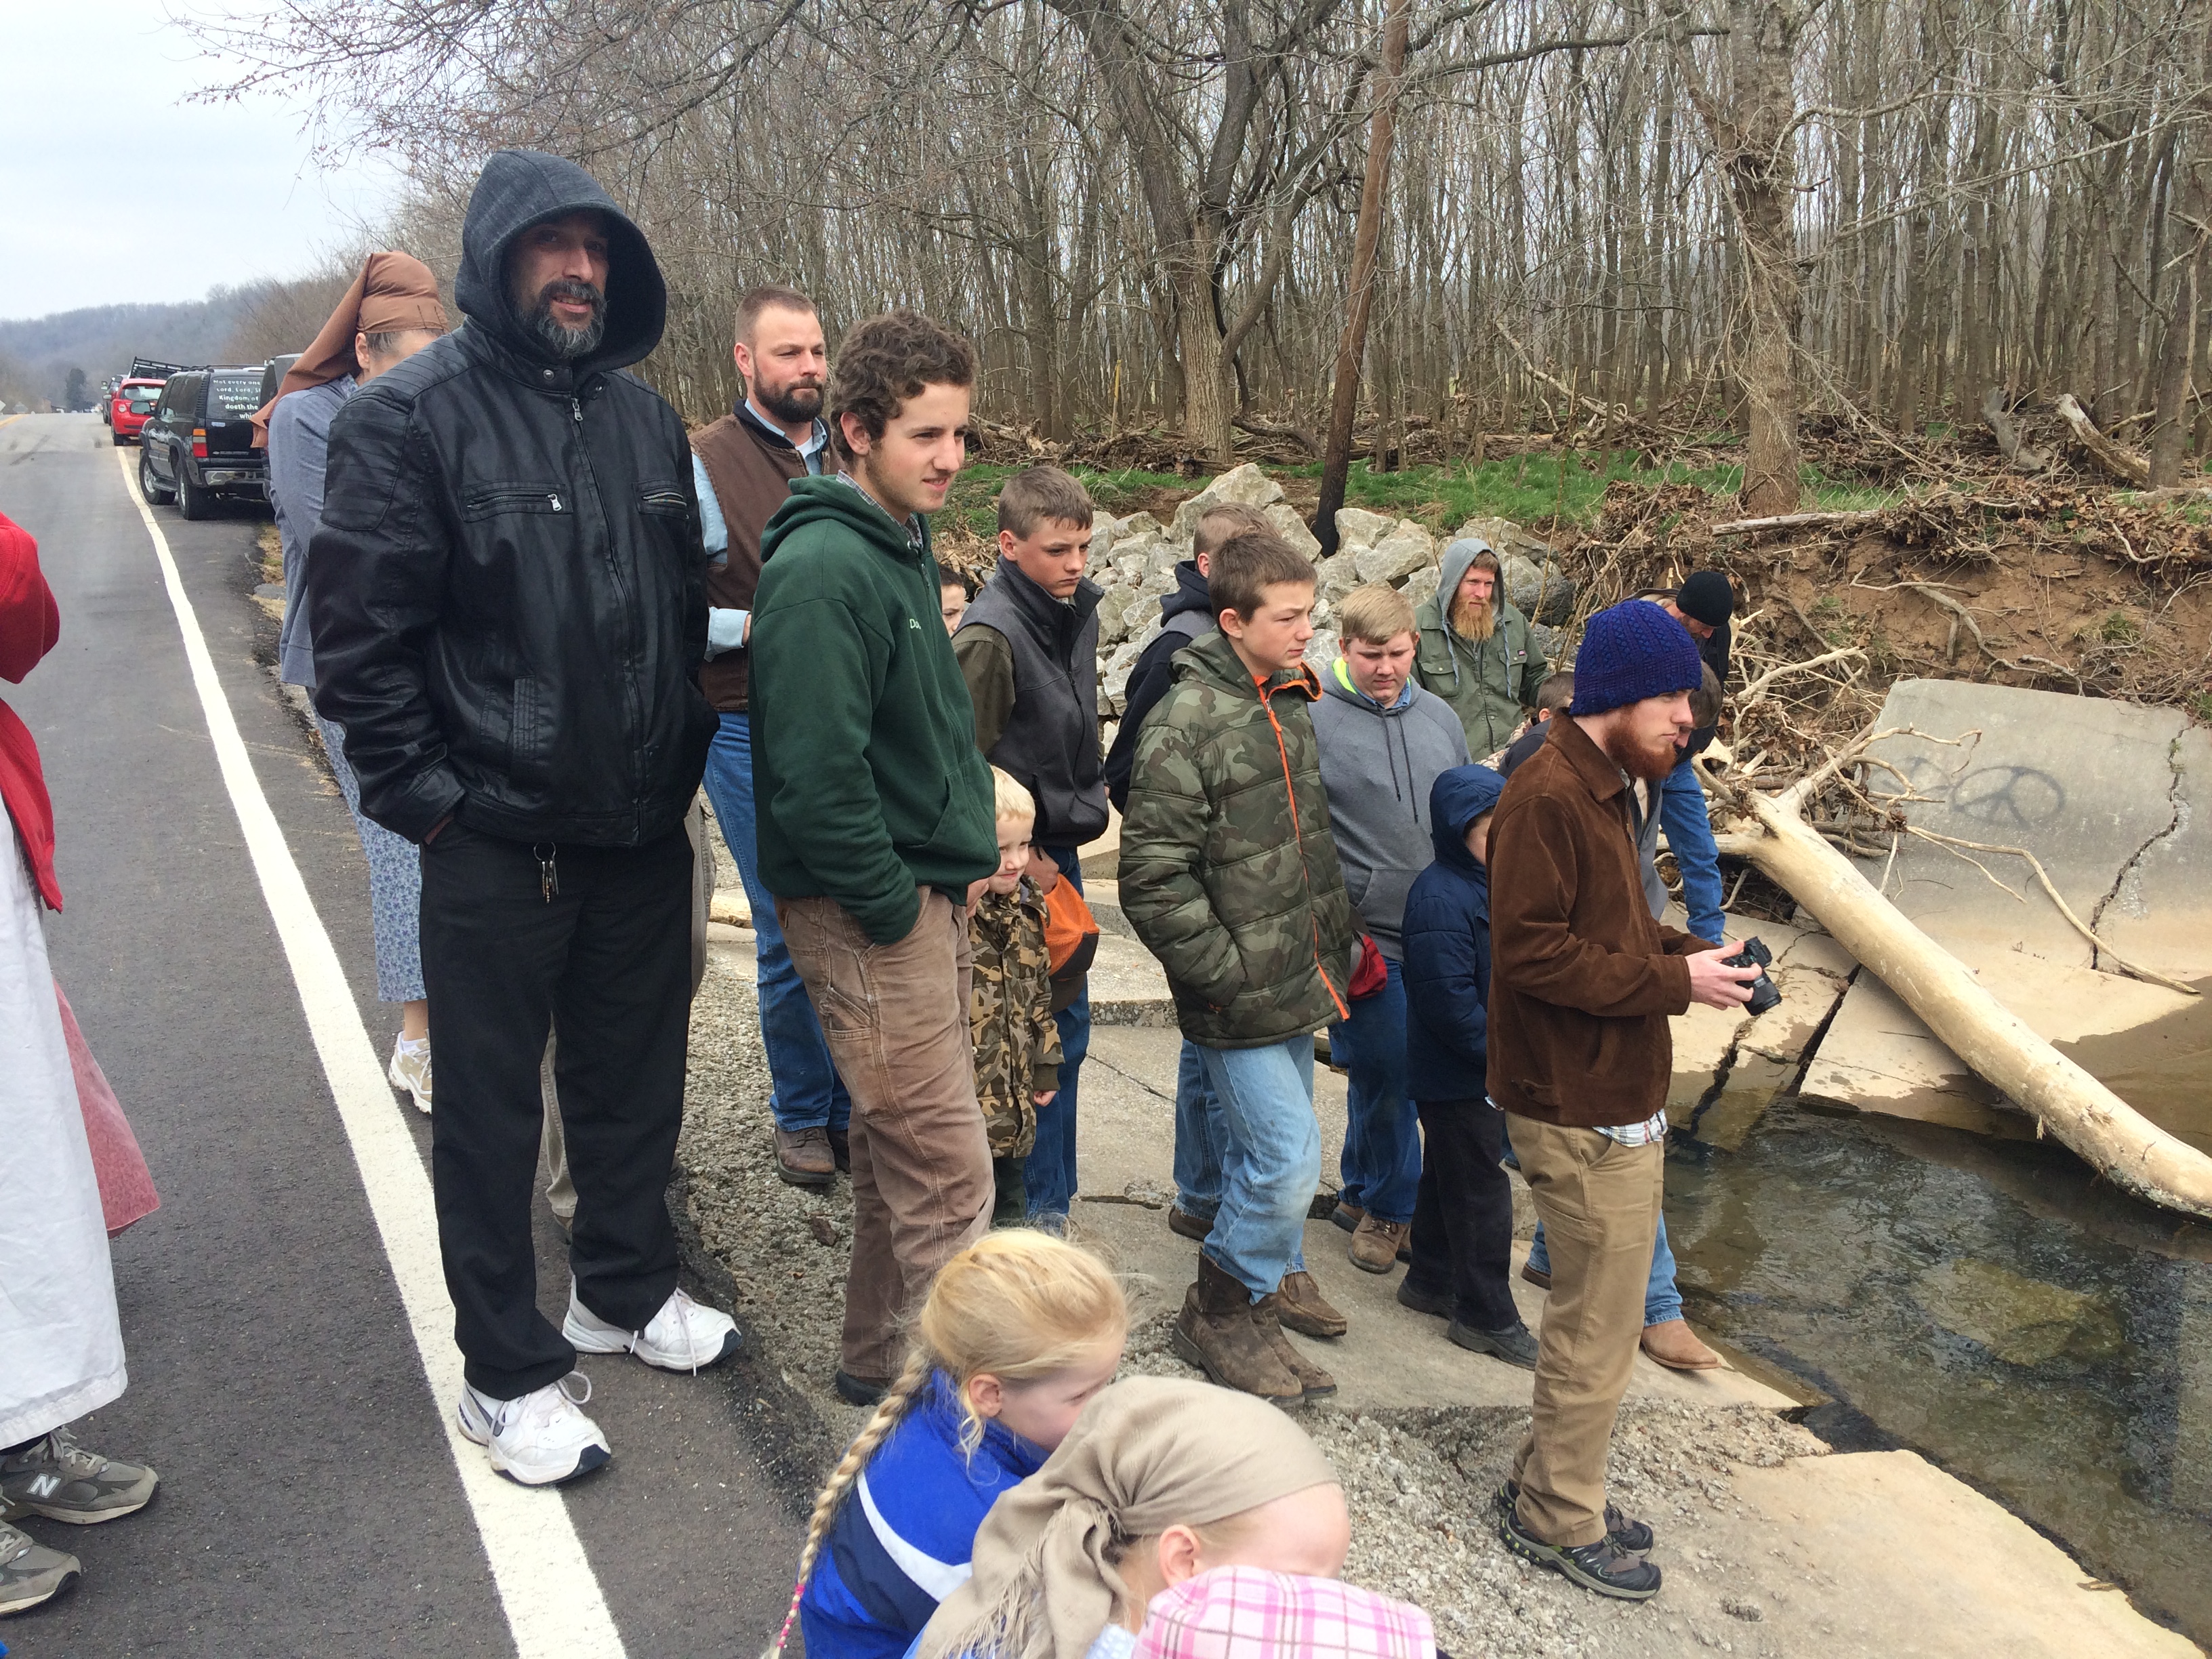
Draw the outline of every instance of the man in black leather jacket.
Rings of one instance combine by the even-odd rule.
[[[465,1364],[459,1426],[518,1482],[553,1485],[605,1463],[606,1437],[577,1407],[589,1390],[566,1382],[578,1352],[622,1352],[684,1371],[735,1352],[732,1322],[677,1291],[678,1249],[663,1200],[681,1118],[688,1021],[691,853],[682,822],[699,785],[715,719],[695,683],[705,644],[704,556],[690,452],[679,416],[624,368],[650,352],[663,330],[666,290],[645,238],[586,172],[550,155],[502,150],[488,161],[468,208],[456,297],[467,325],[363,388],[332,422],[325,514],[311,549],[307,600],[319,669],[317,709],[343,729],[368,816],[422,846],[422,947],[438,1069],[432,1168],[445,1269]],[[558,1085],[575,1189],[570,1308],[559,1330],[537,1311],[530,1202],[541,1123],[538,1062],[556,1019]]]

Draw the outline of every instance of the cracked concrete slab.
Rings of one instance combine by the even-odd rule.
[[[2199,809],[2212,785],[2212,742],[2173,710],[1971,683],[1905,680],[1893,687],[1878,724],[1911,726],[1928,736],[1887,739],[1870,752],[1898,772],[1874,772],[1873,793],[1922,796],[1905,808],[1917,827],[1963,841],[2029,848],[2076,915],[2106,930],[2112,946],[2145,965],[2189,980],[2212,975],[2212,812]],[[1906,836],[1890,857],[1863,862],[1863,872],[1934,941],[1959,957],[2001,1001],[2049,1041],[2082,1043],[2169,1019],[2197,1000],[2115,972],[2068,922],[2019,857],[1972,848],[1949,848]],[[1854,981],[1808,1071],[1802,1091],[1843,1104],[1993,1133],[2032,1133],[2032,1123],[1974,1075],[1871,973]],[[2117,1088],[2112,1044],[2089,1069]]]

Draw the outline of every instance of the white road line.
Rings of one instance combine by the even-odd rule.
[[[431,1183],[362,1019],[338,959],[255,774],[162,531],[131,481],[130,457],[118,452],[126,493],[137,506],[154,545],[222,774],[295,980],[313,1040],[359,1170],[451,1452],[486,1553],[520,1659],[623,1659],[625,1650],[566,1507],[557,1492],[520,1489],[491,1471],[483,1450],[461,1437],[450,1409],[463,1384],[461,1358],[453,1341],[453,1310],[443,1280]]]

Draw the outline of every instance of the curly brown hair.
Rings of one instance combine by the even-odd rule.
[[[964,338],[918,313],[903,308],[865,320],[845,335],[837,352],[826,399],[830,438],[842,459],[854,459],[842,426],[842,416],[853,414],[872,441],[879,440],[902,403],[933,384],[972,388],[977,371],[974,347]]]

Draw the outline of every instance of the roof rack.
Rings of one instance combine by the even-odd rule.
[[[128,378],[164,379],[174,374],[184,372],[189,366],[138,357],[134,359]]]

